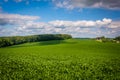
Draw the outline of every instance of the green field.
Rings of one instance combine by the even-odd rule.
[[[114,43],[106,43],[98,42],[94,40],[86,39],[68,39],[70,40],[65,40],[47,41],[39,42],[20,44],[21,45],[16,45],[3,48],[0,48],[0,80],[97,80],[120,80],[120,44]]]

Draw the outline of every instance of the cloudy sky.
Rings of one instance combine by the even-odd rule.
[[[59,34],[63,33],[66,34],[70,34],[74,37],[95,37],[100,36],[113,37],[120,36],[120,0],[0,0],[0,36],[9,36],[24,35],[43,34]]]

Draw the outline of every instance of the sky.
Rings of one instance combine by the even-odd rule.
[[[69,34],[73,36],[74,37],[82,37],[86,38],[87,37],[91,38],[101,36],[109,37],[113,37],[120,36],[120,0],[0,0],[0,36],[22,36],[27,35],[46,34]]]

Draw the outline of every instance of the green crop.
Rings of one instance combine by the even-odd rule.
[[[94,40],[87,39],[83,40],[79,39],[68,39],[70,40],[65,40],[47,41],[37,42],[21,44],[3,48],[0,48],[0,80],[119,80],[120,78],[120,44],[114,43],[104,43],[98,42]]]

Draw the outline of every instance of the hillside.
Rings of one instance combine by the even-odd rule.
[[[120,44],[112,43],[101,43],[94,40],[88,39],[70,39],[66,40],[62,40],[46,41],[37,42],[21,44],[20,45],[16,45],[3,48],[0,48],[0,76],[1,80],[15,79],[26,79],[39,80],[37,79],[44,80],[71,80],[86,79],[93,80],[97,79],[106,80],[119,80],[120,78],[119,76],[120,72]]]

